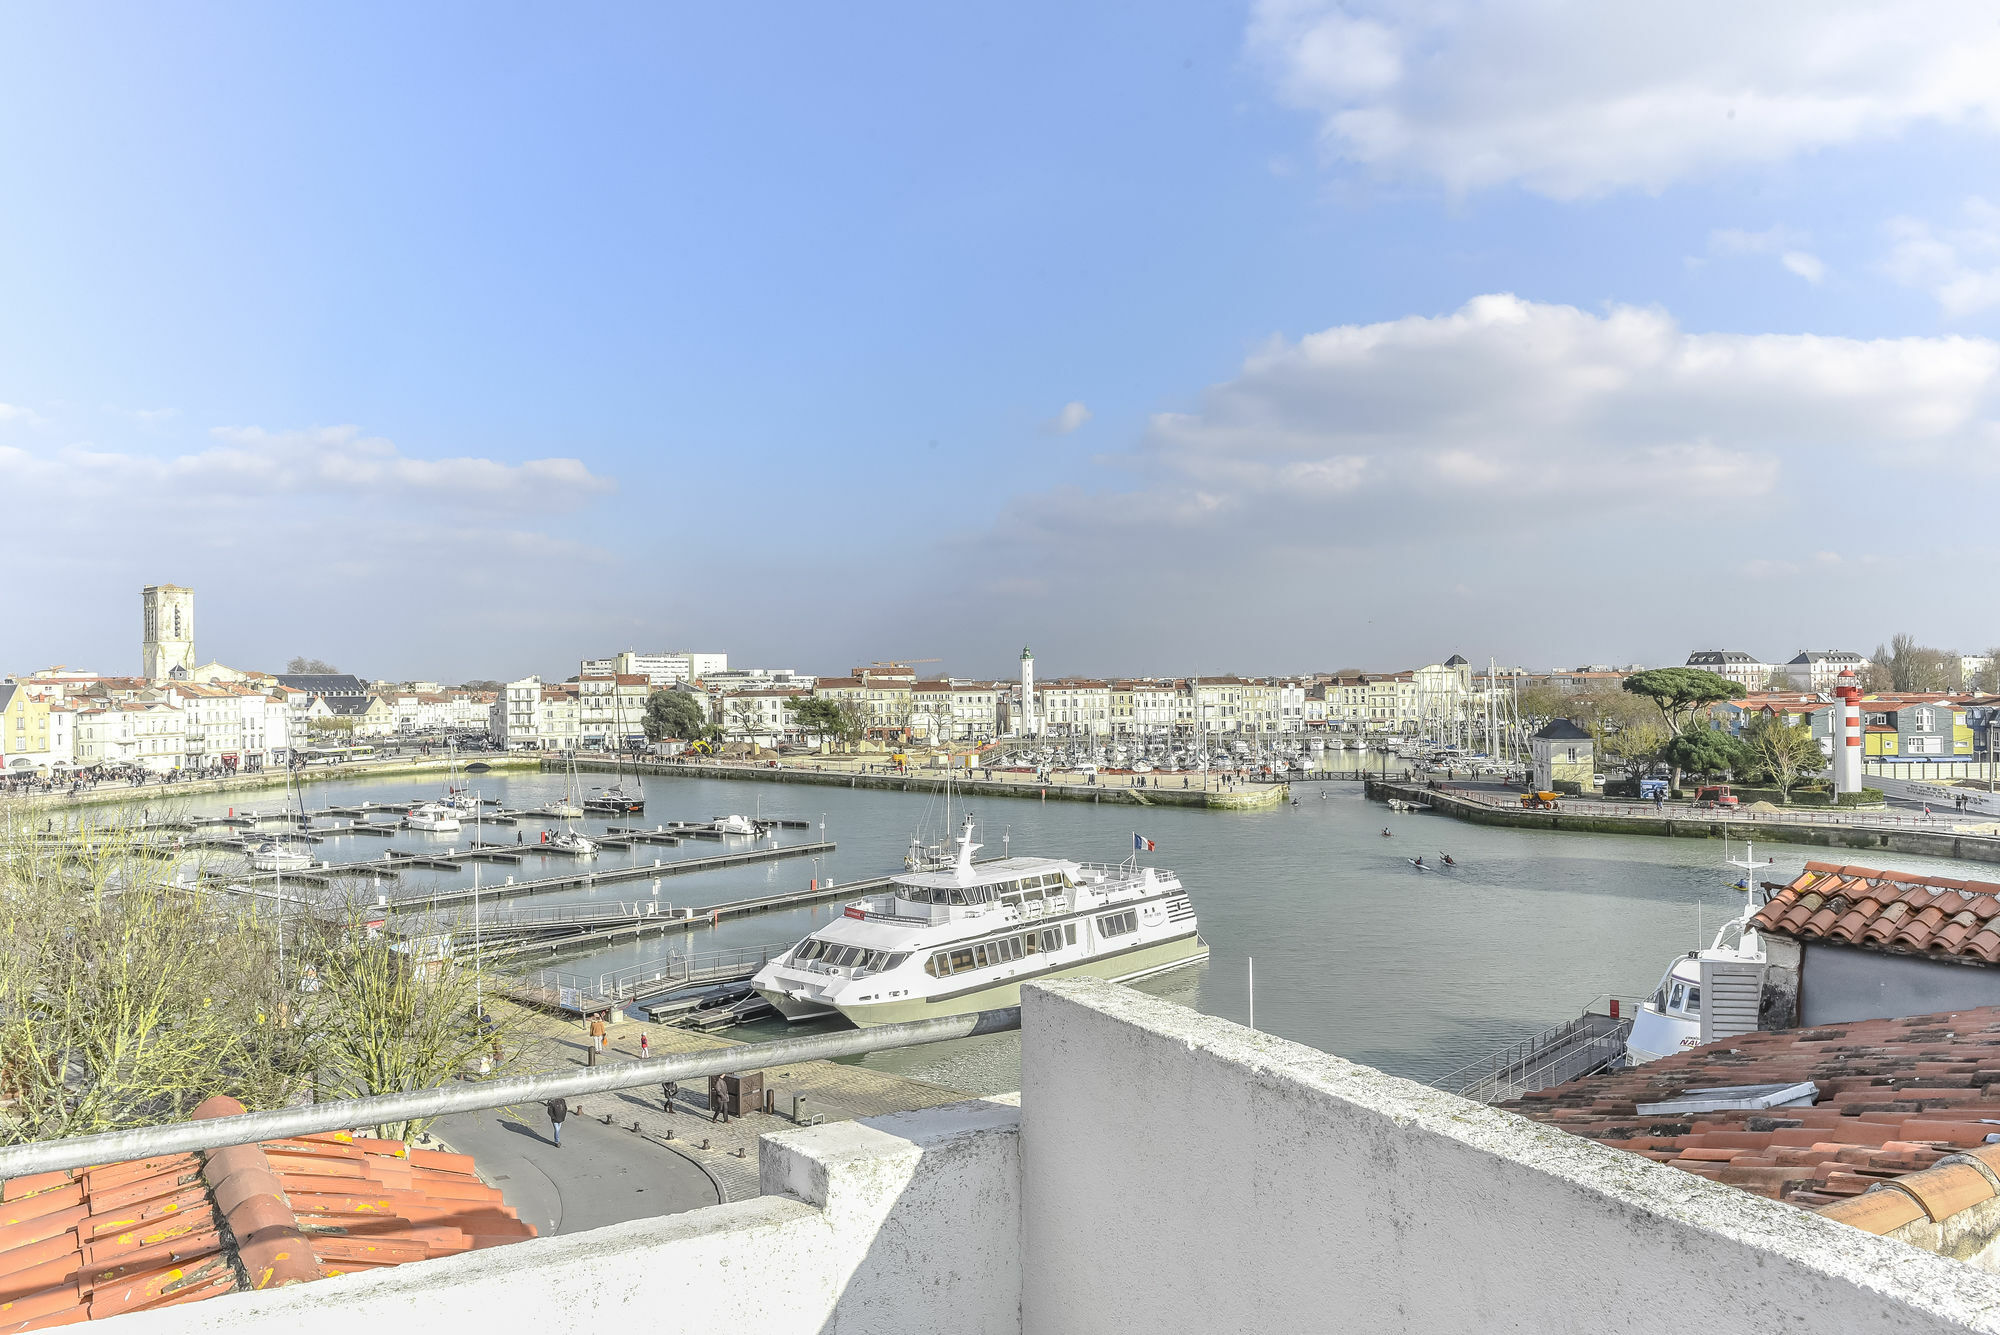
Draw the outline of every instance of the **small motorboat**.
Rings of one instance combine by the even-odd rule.
[[[718,834],[752,836],[757,833],[757,828],[749,819],[738,814],[714,818],[711,824],[711,829]]]
[[[426,802],[412,808],[405,814],[404,823],[408,828],[432,832],[457,832],[460,828],[459,814],[454,810],[438,802]]]
[[[272,838],[259,841],[249,849],[251,865],[256,871],[277,872],[302,869],[312,865],[314,858],[291,840]]]

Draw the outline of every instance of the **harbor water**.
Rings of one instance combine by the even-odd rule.
[[[1233,1021],[1250,1019],[1250,961],[1254,959],[1256,1027],[1400,1075],[1428,1081],[1575,1014],[1597,998],[1649,994],[1674,954],[1708,944],[1719,922],[1742,909],[1721,841],[1519,830],[1468,825],[1425,812],[1394,814],[1351,780],[1294,784],[1295,804],[1247,813],[985,797],[971,804],[984,857],[1006,852],[1114,863],[1132,855],[1135,833],[1155,843],[1143,861],[1178,872],[1192,894],[1211,958],[1137,986]],[[575,820],[578,830],[704,820],[729,813],[803,820],[811,825],[766,836],[606,851],[589,864],[532,849],[545,822],[482,829],[487,842],[511,841],[518,827],[527,855],[520,866],[407,871],[378,892],[416,899],[440,889],[696,857],[722,851],[819,841],[837,842],[836,853],[512,899],[519,906],[656,899],[696,907],[804,887],[814,876],[847,882],[898,871],[913,833],[935,843],[946,835],[944,801],[935,791],[897,793],[760,782],[647,776],[644,815]],[[550,966],[585,974],[614,971],[675,951],[790,944],[842,910],[840,902],[702,925],[557,957]],[[976,1093],[1018,1086],[1018,1038],[1004,1035],[866,1057],[864,1064]],[[317,857],[337,862],[470,844],[471,826],[456,835],[343,836],[319,845]],[[316,783],[305,790],[309,808],[436,795],[407,778]],[[560,774],[474,775],[473,787],[510,810],[538,806],[562,796]],[[1763,880],[1784,881],[1830,850],[1759,844]],[[278,792],[184,801],[174,809],[194,815],[281,805]],[[1948,872],[1947,860],[1896,856],[1894,867]],[[772,1037],[786,1027],[775,1020],[730,1031],[739,1038]],[[1457,867],[1419,871],[1408,858],[1436,865],[1444,852]]]

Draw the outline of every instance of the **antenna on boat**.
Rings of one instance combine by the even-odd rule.
[[[969,812],[965,818],[959,842],[958,855],[954,869],[955,877],[961,881],[969,881],[973,874],[972,857],[973,851],[983,846],[971,842],[974,823],[973,818]]]

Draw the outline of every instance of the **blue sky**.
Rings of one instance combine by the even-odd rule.
[[[1898,629],[1970,651],[2000,639],[1977,581],[1992,565],[2000,337],[2000,25],[1984,6],[1685,5],[1634,19],[1582,4],[1273,4],[1249,6],[917,6],[689,13],[475,7],[13,9],[0,16],[0,455],[17,577],[6,581],[7,668],[135,665],[138,586],[168,580],[198,588],[202,653],[251,666],[306,652],[373,675],[459,677],[572,672],[578,656],[624,647],[726,648],[734,660],[830,671],[884,656],[940,656],[953,672],[1003,672],[1026,640],[1049,672],[1280,671],[1488,656],[1535,663],[1677,659],[1692,647],[1869,647]]]

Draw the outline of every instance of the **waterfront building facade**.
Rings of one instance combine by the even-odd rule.
[[[707,653],[683,650],[648,654],[625,651],[609,657],[582,660],[578,675],[644,675],[652,686],[660,687],[700,681],[709,673],[727,671],[727,653]]]
[[[804,689],[762,689],[729,692],[712,698],[712,721],[721,728],[725,741],[774,747],[798,739],[799,730],[791,704],[808,696]]]
[[[81,710],[76,714],[76,765],[86,768],[98,766],[136,767],[166,774],[184,768],[185,714],[164,701],[112,703]]]
[[[50,705],[44,700],[36,697],[15,680],[0,681],[0,774],[31,772],[49,765],[50,741]]]
[[[1856,678],[1864,678],[1871,664],[1869,659],[1855,651],[1802,651],[1784,666],[1784,671],[1794,690],[1829,694],[1834,688],[1842,671],[1851,671]]]
[[[1739,684],[1750,690],[1762,690],[1768,687],[1774,674],[1790,676],[1789,669],[1765,662],[1741,651],[1703,650],[1690,653],[1685,666],[1715,673]]]
[[[1558,792],[1557,783],[1573,784],[1586,795],[1593,790],[1594,767],[1594,741],[1590,733],[1565,717],[1550,721],[1530,738],[1533,783],[1538,790]]]
[[[1040,685],[1037,706],[1043,736],[1074,738],[1109,736],[1111,729],[1111,687],[1107,681],[1086,679],[1056,679]]]
[[[637,673],[582,674],[576,683],[579,743],[586,750],[614,750],[643,745],[645,741],[644,721],[647,701],[653,688],[647,675]]]

